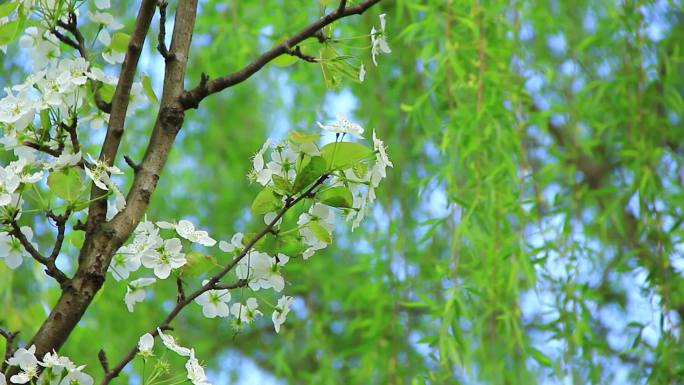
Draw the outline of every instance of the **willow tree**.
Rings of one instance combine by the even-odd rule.
[[[200,2],[195,17],[182,0],[166,5],[143,1],[139,9],[121,2],[108,11],[122,23],[95,13],[107,1],[76,2],[79,11],[69,16],[70,2],[33,1],[35,7],[61,6],[62,15],[27,11],[28,1],[14,1],[0,7],[2,43],[9,42],[3,61],[3,85],[25,84],[28,75],[38,74],[27,37],[42,36],[60,51],[42,51],[52,60],[83,57],[86,76],[77,122],[61,111],[34,115],[30,123],[35,136],[26,138],[37,151],[74,154],[73,130],[83,154],[66,172],[50,168],[23,194],[25,210],[15,223],[28,238],[29,228],[41,257],[49,263],[60,221],[64,230],[62,249],[52,268],[24,255],[21,267],[11,270],[0,262],[0,291],[4,309],[0,321],[11,354],[16,347],[30,348],[34,334],[61,300],[59,279],[85,284],[95,270],[105,281],[87,283],[100,288],[58,352],[88,366],[84,372],[114,383],[185,379],[184,363],[197,373],[195,362],[141,336],[157,330],[178,340],[173,348],[185,355],[189,346],[217,382],[388,384],[498,383],[682,383],[681,335],[684,304],[682,276],[681,177],[683,127],[682,10],[678,2],[540,1],[384,1],[377,3],[316,1]],[[369,175],[377,162],[393,162],[364,223],[350,233],[349,227],[335,228],[333,243],[304,262],[304,252],[333,238],[329,221],[307,226],[314,203],[308,198],[283,216],[282,224],[255,245],[255,260],[279,270],[245,287],[252,260],[215,287],[201,284],[222,271],[264,228],[263,211],[274,202],[259,180],[268,176],[269,149],[279,143],[299,152],[341,141],[330,133],[318,138],[318,122],[332,130],[348,129],[343,141],[367,145],[344,153],[352,160],[366,153],[367,166],[354,166],[346,179]],[[130,266],[83,264],[83,250],[106,250],[119,263],[145,230],[126,217],[141,220],[164,237],[179,239],[188,263],[147,287],[139,278],[157,277],[150,262],[123,278]],[[315,200],[343,205],[331,211],[354,214],[367,187],[341,192],[332,176],[324,182],[336,195],[315,194]],[[278,312],[245,325],[252,296],[264,312],[288,303],[293,301],[284,325]],[[99,163],[102,171],[116,164],[126,174],[99,180],[108,190],[82,185]],[[121,190],[128,214],[107,218],[105,201],[116,206],[115,186]],[[288,184],[273,178],[267,185],[277,198],[294,192],[297,176]],[[388,160],[373,143],[373,129],[388,145]],[[168,39],[193,29],[194,38],[183,46]],[[131,70],[129,97],[109,75],[122,79]],[[189,304],[168,326],[163,318],[179,304]],[[115,223],[125,223],[132,236],[108,232]],[[8,141],[3,166],[19,159]],[[154,194],[146,194],[145,175],[153,176]],[[160,143],[168,143],[166,152],[147,154]],[[239,316],[207,318],[222,315],[234,305]],[[44,18],[52,21],[52,27],[36,32]],[[5,221],[10,240],[20,233]],[[338,110],[350,118],[331,124]],[[36,158],[53,163],[57,157],[42,153]],[[209,288],[197,305],[191,296]],[[284,289],[280,297],[261,285]],[[324,156],[326,172],[337,164]],[[214,237],[226,243],[204,248]],[[184,76],[167,81],[172,70]],[[108,130],[96,127],[108,118]],[[100,156],[108,148],[118,156]],[[43,362],[44,345],[36,344]],[[129,103],[128,112],[114,108]]]

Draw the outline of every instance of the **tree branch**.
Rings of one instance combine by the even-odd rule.
[[[13,353],[13,349],[14,341],[16,337],[19,333],[19,331],[12,332],[0,328],[0,334],[6,341],[5,348],[4,359],[0,367],[0,372],[4,372],[8,366],[7,360],[11,357]]]
[[[238,255],[231,260],[221,271],[208,280],[208,282],[187,296],[179,297],[178,303],[165,318],[161,323],[147,332],[154,336],[158,335],[157,328],[168,328],[170,324],[180,313],[189,304],[203,293],[210,290],[225,289],[233,289],[247,286],[248,280],[244,279],[228,285],[220,285],[220,280],[238,264],[252,249],[257,242],[267,234],[271,233],[278,222],[287,211],[302,200],[311,196],[316,188],[322,184],[329,176],[329,174],[324,174],[317,179],[310,187],[296,198],[288,201],[271,222],[267,225],[248,242]],[[100,385],[106,385],[121,372],[124,368],[135,356],[138,351],[137,343],[122,359],[117,366],[107,373]]]
[[[107,132],[98,158],[109,165],[113,165],[122,139],[130,95],[139,59],[146,35],[151,23],[156,5],[156,0],[143,0],[137,16],[133,32],[130,39],[124,60],[122,64],[118,82],[112,100],[112,105]],[[91,229],[105,220],[106,208],[106,201],[98,198],[107,193],[92,184],[91,197],[92,202],[90,206],[87,227]]]
[[[166,38],[166,31],[165,27],[166,19],[166,12],[168,4],[166,0],[160,0],[157,5],[159,9],[160,16],[159,25],[158,41],[157,48],[158,51],[165,60],[168,61],[172,59],[166,46],[165,40]]]
[[[46,267],[45,273],[54,278],[60,285],[63,288],[68,285],[70,280],[61,270],[56,267],[55,260],[59,250],[55,253],[54,248],[52,253],[56,255],[54,259],[52,255],[48,258],[44,257],[33,245],[27,238],[15,220],[9,222],[11,229],[9,233],[11,235],[17,239],[25,250],[37,261]],[[55,248],[61,248],[65,231],[62,228],[60,236],[59,231],[58,232],[57,240],[55,244]]]
[[[342,18],[352,15],[364,13],[370,7],[382,0],[367,0],[353,7],[346,7],[346,1],[342,1],[337,9],[333,12],[326,15],[302,30],[282,43],[272,48],[258,57],[258,58],[237,72],[210,81],[203,85],[201,84],[191,90],[184,93],[181,98],[181,103],[185,109],[197,108],[202,100],[208,96],[240,83],[250,77],[272,60],[283,54],[288,54],[291,50],[291,48],[308,38],[313,37],[319,38],[320,30],[324,27]]]

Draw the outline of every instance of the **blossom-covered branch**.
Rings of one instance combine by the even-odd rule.
[[[315,37],[319,34],[322,28],[342,18],[349,16],[363,13],[368,9],[382,0],[367,0],[359,4],[351,7],[346,7],[346,1],[342,1],[339,6],[334,12],[327,14],[298,33],[264,53],[240,70],[234,73],[205,82],[202,82],[197,86],[191,90],[186,92],[182,95],[181,103],[186,109],[197,108],[203,99],[212,94],[216,93],[241,82],[247,79],[263,67],[272,60],[283,54],[289,54],[295,46],[308,38]]]
[[[204,293],[210,290],[228,290],[246,286],[249,280],[241,279],[234,284],[226,285],[220,284],[220,280],[224,277],[251,251],[255,244],[259,241],[266,235],[273,232],[274,228],[286,212],[298,203],[312,194],[329,176],[329,174],[324,174],[319,177],[310,187],[296,198],[288,201],[285,205],[266,226],[249,241],[238,255],[218,273],[212,277],[199,288],[187,296],[172,309],[162,322],[148,332],[153,336],[158,336],[157,328],[163,329],[168,327],[173,320],[177,317],[184,308]],[[139,349],[136,344],[128,353],[117,365],[106,373],[101,385],[106,385],[114,378],[118,376],[123,369],[135,356]]]

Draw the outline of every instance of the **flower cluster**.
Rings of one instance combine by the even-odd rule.
[[[92,385],[94,381],[92,377],[83,371],[86,365],[76,366],[68,357],[60,356],[55,352],[49,352],[45,354],[42,361],[39,361],[35,355],[36,347],[33,345],[27,349],[25,348],[20,348],[15,351],[12,357],[7,360],[7,364],[18,368],[19,372],[8,379],[11,384],[44,383],[64,385]],[[6,379],[0,372],[0,385],[5,385]]]
[[[19,45],[30,60],[33,72],[19,83],[4,89],[4,96],[0,98],[0,148],[13,153],[9,164],[0,166],[0,221],[7,222],[19,219],[26,203],[23,198],[29,191],[36,190],[30,185],[44,185],[47,176],[47,185],[64,203],[72,213],[83,210],[88,206],[82,195],[85,191],[83,179],[88,177],[97,186],[113,194],[115,211],[125,208],[125,197],[110,176],[122,173],[119,169],[107,163],[105,159],[83,159],[79,143],[79,136],[88,133],[84,126],[96,129],[108,122],[108,114],[97,109],[92,101],[96,94],[112,92],[118,81],[117,77],[106,75],[96,60],[73,56],[76,51],[66,50],[59,38],[69,34],[64,26],[74,25],[79,14],[78,2],[48,2],[19,1],[14,9],[0,23],[13,22],[18,23],[32,15],[38,18],[29,22],[18,40]],[[113,32],[122,27],[108,11],[110,0],[96,0],[88,9],[88,20],[98,25],[97,40],[103,44],[102,56],[106,63],[120,63],[124,58],[128,35]],[[23,258],[16,239],[7,231],[0,231],[0,248],[10,251],[1,254],[10,269],[18,267]],[[130,105],[126,113],[132,113],[148,102],[141,83],[136,81],[132,88]],[[95,36],[85,36],[86,41],[95,40]]]

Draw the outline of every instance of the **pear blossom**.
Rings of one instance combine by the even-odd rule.
[[[337,121],[334,123],[328,125],[324,125],[318,121],[317,123],[319,127],[325,130],[339,134],[349,134],[353,135],[357,137],[362,137],[364,130],[360,125],[352,122],[347,119],[345,115],[340,112],[337,115]]]
[[[82,158],[81,150],[76,153],[65,151],[51,163],[48,168],[54,170],[58,170],[74,166],[80,162]]]
[[[34,72],[40,71],[46,67],[51,59],[59,57],[60,53],[60,42],[53,34],[46,30],[40,29],[34,26],[26,28],[18,43],[28,54],[31,59]]]
[[[252,298],[247,299],[245,306],[240,303],[234,303],[231,307],[231,313],[237,318],[238,324],[249,323],[253,321],[258,317],[263,315],[258,309],[258,303],[256,298],[250,297]]]
[[[156,276],[161,279],[167,279],[172,269],[176,269],[185,265],[187,261],[183,252],[182,254],[182,245],[180,239],[176,238],[166,240],[157,247],[146,251],[142,256],[142,262],[143,266],[153,269]]]
[[[377,66],[376,55],[383,53],[391,53],[391,50],[388,45],[386,39],[386,32],[385,30],[386,22],[385,18],[387,16],[384,13],[379,16],[381,27],[379,31],[372,27],[370,35],[372,44],[371,51],[372,59],[373,63]]]
[[[187,378],[195,385],[210,385],[206,376],[204,369],[200,364],[195,355],[194,349],[190,351],[190,357],[185,365],[187,372]]]
[[[272,319],[276,333],[279,333],[280,327],[285,321],[286,317],[290,310],[290,306],[294,299],[290,296],[282,296],[278,301],[273,313],[272,314]]]
[[[360,82],[363,82],[365,79],[366,72],[364,64],[361,64],[358,77]]]
[[[36,104],[30,98],[27,91],[23,91],[16,95],[15,96],[9,88],[5,88],[6,96],[0,100],[0,122],[10,126],[16,130],[24,130],[35,116],[35,110]]]
[[[196,230],[193,224],[187,220],[180,220],[177,224],[161,221],[156,224],[161,228],[168,229],[172,228],[182,237],[194,243],[197,243],[209,247],[216,245],[216,240],[210,237],[206,231],[200,230]]]
[[[20,178],[12,172],[12,170],[8,168],[4,168],[0,167],[0,206],[5,206],[11,203],[13,199],[13,194],[18,188],[20,184]]]
[[[271,154],[272,161],[268,161],[267,167],[270,171],[270,175],[277,175],[291,181],[295,179],[296,173],[295,166],[298,154],[291,150],[289,147],[277,146]]]
[[[7,265],[10,269],[16,269],[21,265],[25,257],[29,258],[26,251],[21,243],[18,239],[6,232],[2,232],[0,235],[0,258],[4,258]],[[36,245],[32,242],[33,236],[33,230],[28,226],[22,226],[20,229],[26,239],[35,246]]]
[[[109,270],[113,275],[114,279],[118,281],[128,278],[131,272],[137,271],[141,265],[141,260],[140,255],[132,252],[128,252],[128,250],[133,248],[133,244],[129,246],[123,246],[114,256],[110,265]]]
[[[61,380],[60,385],[92,385],[94,381],[91,376],[79,370],[72,370],[67,373]]]
[[[64,356],[59,356],[53,349],[53,352],[48,352],[43,356],[43,361],[38,363],[40,365],[46,368],[50,369],[54,372],[60,372],[64,369],[71,370],[75,370],[76,366],[69,358]]]
[[[249,254],[239,262],[236,271],[238,278],[243,279],[250,279],[249,285],[252,290],[266,289],[271,288],[279,292],[284,288],[284,278],[279,274],[281,267],[287,263],[290,258],[286,255],[279,252],[278,258],[272,257],[265,253],[251,250]]]
[[[8,365],[19,367],[22,371],[15,375],[10,378],[10,382],[17,384],[23,384],[29,382],[38,375],[38,361],[35,356],[36,346],[32,345],[29,349],[20,348],[15,351],[12,357],[7,360]]]
[[[231,239],[231,242],[229,243],[223,240],[219,242],[219,249],[225,252],[232,252],[236,250],[240,250],[244,247],[243,242],[244,234],[240,232],[235,233]]]
[[[320,239],[312,229],[310,223],[312,222],[316,222],[322,226],[328,233],[332,233],[334,226],[334,214],[330,207],[320,203],[315,203],[307,213],[302,213],[298,219],[299,233],[303,238],[305,244],[309,246],[303,253],[303,258],[307,259],[313,255],[315,251],[323,249],[327,247],[327,243]]]
[[[7,385],[6,378],[4,374],[0,372],[0,385]]]
[[[386,168],[389,167],[393,168],[393,164],[389,159],[386,152],[386,148],[383,141],[379,140],[376,136],[375,130],[373,130],[372,139],[373,139],[374,149],[377,153],[376,162],[371,170],[371,176],[370,180],[373,187],[378,187],[380,180],[386,177]]]
[[[271,142],[269,137],[265,142],[262,147],[253,157],[253,169],[248,176],[249,176],[250,180],[256,181],[263,186],[267,185],[270,181],[272,176],[272,170],[268,168],[265,168],[264,155],[265,151],[269,148]]]
[[[195,302],[202,306],[203,315],[208,318],[223,317],[229,316],[230,312],[227,303],[231,300],[231,295],[227,289],[221,289],[219,290],[210,290],[206,291],[196,298]],[[208,280],[202,282],[203,285],[207,284]]]
[[[143,357],[148,357],[153,355],[152,351],[154,346],[154,338],[149,332],[141,336],[138,342],[138,349],[140,353]]]
[[[94,165],[90,167],[85,167],[85,171],[87,175],[95,184],[99,188],[106,191],[113,185],[113,183],[110,178],[109,174],[122,175],[123,173],[118,167],[114,166],[108,166],[104,161],[92,159],[92,155],[88,154],[88,161]]]
[[[144,300],[146,296],[146,292],[143,288],[152,284],[157,280],[154,278],[140,278],[130,282],[127,287],[127,291],[125,295],[124,301],[126,304],[129,312],[133,312],[135,304]]]
[[[174,337],[169,334],[164,334],[159,327],[157,330],[158,332],[163,344],[169,349],[182,356],[190,357],[192,353],[192,350],[188,348],[181,346],[176,342]]]

